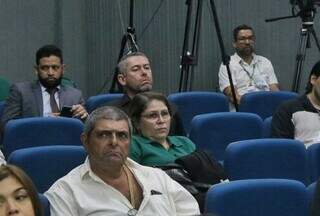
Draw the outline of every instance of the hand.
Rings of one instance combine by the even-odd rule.
[[[77,105],[73,105],[71,111],[73,113],[73,117],[78,117],[83,120],[87,118],[88,116],[88,114],[86,110],[82,105],[78,104]]]

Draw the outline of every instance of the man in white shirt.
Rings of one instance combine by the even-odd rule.
[[[233,30],[233,34],[234,38],[233,46],[236,50],[235,54],[231,56],[230,63],[230,68],[232,79],[235,89],[237,104],[240,104],[241,96],[249,92],[258,91],[277,91],[279,90],[277,78],[276,78],[273,67],[270,61],[266,58],[262,56],[254,54],[255,35],[252,28],[246,25],[240,25]],[[219,83],[220,89],[225,95],[229,97],[230,101],[234,103],[229,80],[226,67],[225,65],[221,64],[219,72]]]
[[[175,215],[188,216],[199,214],[199,207],[193,196],[161,170],[140,165],[128,158],[129,147],[131,141],[132,125],[127,115],[118,108],[106,106],[97,109],[90,115],[86,121],[84,130],[81,139],[85,148],[88,153],[88,157],[84,163],[74,169],[68,174],[57,181],[45,194],[51,205],[51,216],[57,216],[66,215],[70,216],[83,215],[101,216],[134,215],[146,216],[150,215],[157,216],[171,216]]]

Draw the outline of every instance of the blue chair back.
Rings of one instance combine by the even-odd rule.
[[[307,148],[308,170],[308,174],[309,182],[313,182],[317,181],[320,177],[320,143],[316,143],[316,144],[311,145]]]
[[[190,139],[196,144],[197,148],[204,149],[211,151],[213,155],[217,160],[222,161],[224,160],[224,153],[226,148],[229,143],[242,140],[262,138],[263,121],[258,115],[250,113],[230,112],[223,113],[216,113],[204,114],[198,115],[194,117],[191,123]]]
[[[183,125],[185,130],[187,134],[189,134],[191,125],[191,121],[193,117],[200,114],[218,112],[228,112],[229,110],[228,100],[226,96],[222,93],[210,92],[205,92],[195,91],[193,92],[188,92],[174,93],[169,95],[168,98],[169,101],[177,106],[178,112],[182,119]]]
[[[317,182],[314,182],[308,186],[307,189],[308,203],[309,203],[310,211],[311,211],[312,202],[313,202],[316,190],[317,184]]]
[[[300,182],[292,180],[278,179],[257,179],[255,180],[244,180],[232,181],[228,183],[222,183],[214,186],[207,192],[205,212],[213,213],[219,216],[293,216],[307,216],[308,214],[306,187]]]
[[[39,193],[38,196],[41,203],[42,207],[44,211],[44,216],[50,216],[50,205],[49,201],[44,195]]]
[[[304,144],[298,140],[288,139],[255,139],[253,140],[248,140],[240,141],[229,144],[227,148],[226,147],[224,166],[230,180],[250,179],[273,178],[291,179],[306,183],[306,166],[307,162],[306,155],[306,150]]]
[[[275,111],[280,104],[285,101],[291,99],[298,97],[298,94],[294,92],[284,91],[263,91],[259,92],[251,92],[246,94],[242,96],[240,105],[239,106],[239,111],[242,112],[248,112],[257,114],[263,119],[268,118],[266,117],[272,116]]]
[[[5,104],[5,101],[0,101],[0,119],[1,119],[3,112]]]
[[[90,113],[95,109],[101,106],[102,105],[115,100],[121,99],[123,95],[122,93],[108,93],[106,94],[102,94],[94,96],[89,97],[86,102],[86,106],[88,113]]]
[[[263,122],[263,137],[266,138],[271,138],[271,132],[272,120],[272,116],[265,118]]]
[[[48,146],[34,147],[17,150],[11,153],[8,159],[8,163],[13,164],[23,169],[29,176],[33,181],[37,189],[41,193],[43,193],[50,188],[51,185],[57,180],[65,175],[74,168],[81,164],[85,161],[86,156],[86,152],[82,146],[64,146],[60,145],[58,146]]]
[[[80,136],[83,130],[83,124],[79,119],[61,117],[57,118],[51,117],[32,117],[30,118],[26,118],[11,120],[7,123],[4,130],[3,143],[4,154],[8,157],[10,153],[17,149],[30,147],[50,145],[82,145],[80,140]]]

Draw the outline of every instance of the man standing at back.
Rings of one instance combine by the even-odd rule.
[[[33,82],[24,82],[13,84],[11,87],[9,96],[7,99],[1,121],[3,127],[9,120],[28,117],[45,116],[59,116],[62,107],[67,106],[72,107],[71,111],[74,117],[84,119],[87,117],[87,113],[83,105],[84,102],[81,91],[72,87],[61,85],[61,81],[64,73],[64,67],[62,53],[60,49],[53,45],[45,45],[38,50],[36,54],[36,64],[35,69],[38,79]]]
[[[126,55],[121,59],[117,66],[118,74],[117,78],[119,85],[121,85],[124,91],[124,96],[119,100],[113,101],[107,105],[115,106],[119,108],[128,113],[132,99],[136,94],[152,90],[153,80],[151,67],[150,62],[146,55],[141,52],[133,52]],[[173,107],[173,119],[170,130],[170,134],[175,135],[185,135],[181,120],[174,106]]]
[[[235,90],[237,103],[240,104],[241,97],[245,94],[250,92],[259,91],[277,91],[279,90],[277,78],[276,78],[273,67],[270,61],[266,58],[262,56],[254,54],[255,37],[254,32],[252,28],[246,25],[240,25],[233,30],[233,35],[234,39],[233,46],[237,52],[231,56],[230,63],[230,69]],[[226,66],[221,64],[219,72],[219,83],[220,89],[225,95],[229,97],[230,101],[234,103],[228,76]]]

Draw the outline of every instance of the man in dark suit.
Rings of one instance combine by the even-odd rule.
[[[108,105],[115,106],[121,109],[127,113],[130,107],[131,101],[134,96],[139,93],[148,91],[152,91],[153,80],[151,67],[150,62],[146,55],[141,52],[134,52],[123,56],[117,66],[118,73],[117,78],[118,84],[123,88],[124,92],[124,96],[120,100],[116,100],[103,105]],[[176,107],[172,105],[171,107],[172,111],[172,121],[170,131],[170,135],[185,135],[184,129],[182,125],[182,122],[177,112]]]
[[[81,91],[72,87],[61,85],[62,77],[64,73],[64,69],[65,65],[63,63],[62,51],[57,47],[53,45],[45,45],[38,50],[36,54],[36,62],[35,71],[38,77],[37,81],[31,82],[25,82],[13,84],[10,89],[10,93],[5,105],[1,121],[3,128],[8,120],[28,117],[45,116],[59,116],[62,108],[66,106],[71,107],[72,116],[82,119],[86,118],[88,114],[83,105],[84,101]]]

